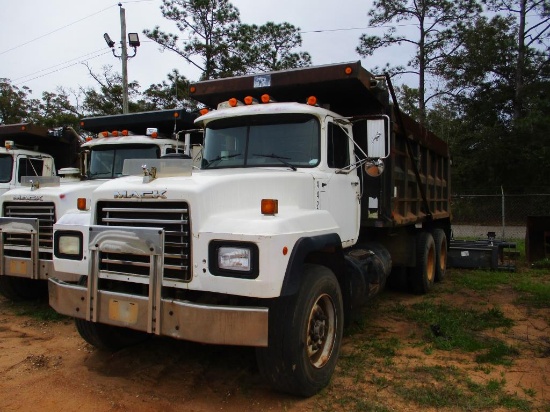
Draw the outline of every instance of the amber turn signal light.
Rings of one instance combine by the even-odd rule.
[[[278,213],[278,200],[276,199],[262,199],[261,202],[261,213],[265,215],[274,215]]]

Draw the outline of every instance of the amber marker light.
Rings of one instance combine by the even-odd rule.
[[[82,120],[80,123],[81,128],[82,127],[83,128],[85,124]]]
[[[190,90],[190,93],[194,93],[196,92],[196,88],[195,86],[191,86],[189,90]]]
[[[230,98],[228,101],[229,105],[232,107],[236,107],[238,103],[237,99],[235,98]]]
[[[128,130],[122,130],[121,135],[124,136],[128,136],[129,134]]]
[[[262,199],[261,202],[261,213],[265,215],[274,215],[278,213],[278,200],[276,199]]]
[[[104,131],[100,133],[102,137],[108,137],[109,135],[110,134],[106,131]]]
[[[345,74],[348,75],[352,74],[353,71],[351,67],[347,66],[344,71],[345,71]]]
[[[87,141],[87,142],[92,140],[94,138],[91,136],[87,136],[85,140]]]
[[[85,198],[78,198],[77,201],[77,209],[83,211],[89,210],[87,208],[87,199]]]
[[[154,139],[156,139],[158,136],[158,132],[154,131],[156,132],[151,133],[150,137]]]
[[[26,130],[26,126],[21,126],[21,131],[25,131]]]
[[[174,118],[178,118],[179,117],[179,113],[178,112],[174,112],[173,116]]]
[[[269,103],[271,99],[271,98],[269,94],[263,94],[261,97],[261,102],[264,103]]]
[[[317,103],[317,98],[314,96],[310,96],[309,98],[308,96],[307,103],[308,105],[315,106]]]
[[[246,96],[244,99],[244,103],[247,105],[251,105],[252,104],[254,100],[252,96]]]
[[[288,247],[284,246],[282,250],[283,255],[286,256],[288,253]]]
[[[203,115],[207,114],[208,112],[209,114],[209,109],[205,108],[204,108],[200,110],[200,114]]]
[[[119,133],[119,132],[115,130],[116,131],[112,131],[112,133],[111,133],[113,137],[118,137]]]

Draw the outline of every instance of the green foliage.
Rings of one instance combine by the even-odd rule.
[[[433,0],[420,2],[405,0],[375,0],[369,14],[370,19],[369,26],[385,26],[406,22],[412,22],[418,29],[416,38],[411,37],[409,33],[404,31],[400,34],[394,25],[389,27],[383,36],[369,35],[362,35],[356,51],[363,57],[371,56],[376,49],[391,46],[412,45],[416,51],[405,67],[393,68],[393,73],[414,73],[418,75],[418,98],[417,103],[420,122],[424,122],[426,115],[426,103],[434,96],[426,97],[426,76],[436,73],[438,63],[444,55],[452,54],[449,45],[453,40],[456,34],[457,28],[461,26],[463,21],[467,21],[480,12],[480,7],[475,0]],[[437,89],[433,95],[440,94]]]
[[[20,89],[17,87],[12,85],[9,79],[4,78],[0,78],[0,123],[10,124],[26,122],[30,119],[28,115],[33,104],[33,102],[29,100],[30,89],[26,87]]]
[[[238,10],[227,0],[163,0],[161,10],[164,17],[174,22],[181,35],[181,39],[185,39],[180,42],[180,36],[162,31],[158,26],[151,30],[144,30],[144,34],[163,48],[175,52],[193,66],[201,70],[201,80],[233,76],[253,72],[278,70],[309,65],[312,61],[308,53],[292,53],[292,49],[301,45],[301,37],[299,29],[288,23],[278,24],[271,22],[261,26],[241,24]]]

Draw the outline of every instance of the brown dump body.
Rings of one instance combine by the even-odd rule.
[[[53,129],[29,123],[20,123],[16,124],[0,125],[0,143],[3,147],[6,141],[13,141],[16,148],[30,150],[48,154],[52,156],[58,169],[66,167],[78,166],[78,156],[81,140],[79,136],[72,128],[62,127]]]
[[[362,226],[393,227],[413,224],[431,219],[450,218],[450,158],[447,144],[415,121],[401,112],[401,120],[390,101],[384,78],[377,77],[363,68],[360,62],[350,62],[282,71],[199,82],[190,86],[190,95],[199,102],[210,108],[216,108],[219,103],[234,98],[243,101],[248,95],[259,100],[262,94],[268,94],[274,101],[306,103],[309,96],[316,96],[319,105],[343,116],[358,119],[386,114],[391,120],[391,154],[385,161],[385,171],[379,178],[364,177],[362,209]],[[358,121],[354,127],[354,138],[366,153],[367,134]]]

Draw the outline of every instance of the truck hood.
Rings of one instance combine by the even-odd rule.
[[[82,197],[90,198],[92,191],[106,181],[104,180],[91,180],[83,181],[62,183],[58,186],[43,187],[33,190],[29,187],[21,187],[8,191],[0,196],[0,204],[7,202],[52,202],[58,205],[65,211],[76,207],[77,198]]]
[[[190,176],[159,178],[147,183],[143,183],[143,177],[134,176],[121,178],[105,183],[94,192],[92,198],[92,208],[101,200],[115,200],[159,202],[170,200],[187,202],[192,216],[193,232],[212,229],[208,222],[219,222],[226,219],[249,221],[265,218],[261,213],[261,199],[278,199],[279,215],[287,213],[295,214],[299,210],[313,212],[315,208],[314,189],[314,179],[310,171],[292,171],[284,168],[248,169],[237,169],[197,170]],[[92,215],[96,215],[93,208]]]

